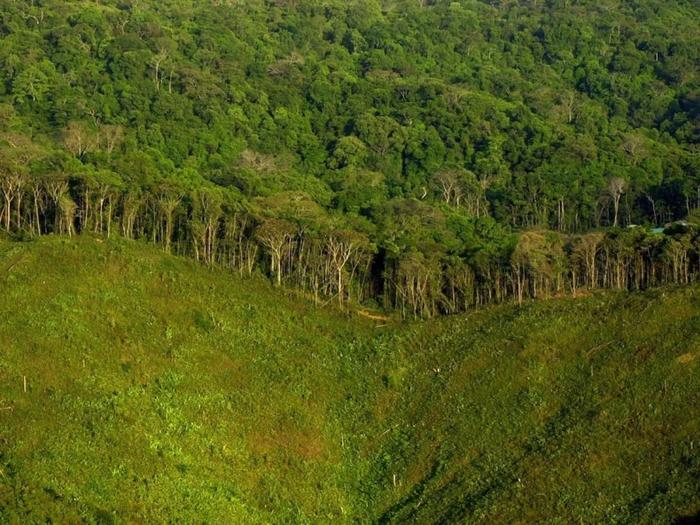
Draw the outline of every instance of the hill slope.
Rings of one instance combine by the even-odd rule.
[[[156,521],[168,518],[214,522],[511,522],[519,521],[657,523],[700,512],[700,295],[695,288],[632,295],[610,294],[487,309],[470,315],[414,324],[383,324],[317,308],[254,280],[240,280],[228,273],[204,268],[137,243],[83,239],[0,244],[0,349],[0,522],[75,521]]]
[[[664,523],[700,510],[700,454],[697,441],[700,434],[700,316],[697,289],[636,295],[596,296],[531,304],[519,310],[509,307],[492,309],[459,319],[448,319],[422,326],[407,342],[406,378],[396,397],[407,401],[388,419],[400,422],[380,448],[394,458],[394,469],[402,483],[382,509],[384,521],[516,523]]]

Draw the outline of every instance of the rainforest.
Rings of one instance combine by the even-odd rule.
[[[700,5],[692,0],[250,0],[0,0],[0,523],[76,522],[351,523],[672,523],[696,519],[700,509],[700,284]]]

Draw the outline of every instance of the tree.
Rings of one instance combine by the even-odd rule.
[[[572,250],[572,283],[574,290],[577,285],[577,266],[581,266],[585,286],[589,288],[598,288],[597,256],[599,252],[599,248],[604,238],[604,234],[600,232],[593,232],[591,233],[582,235],[576,238]]]
[[[443,201],[448,205],[459,206],[464,195],[465,191],[465,187],[462,174],[455,170],[446,170],[435,173],[434,180],[440,191]]]
[[[192,205],[192,213],[190,219],[190,226],[192,231],[196,260],[202,259],[207,264],[211,266],[214,262],[219,220],[222,214],[223,194],[220,188],[204,186],[195,190],[191,195]]]
[[[31,63],[27,68],[17,75],[13,82],[13,95],[16,102],[23,102],[29,99],[33,102],[42,102],[49,90],[49,78],[42,68]]]
[[[122,206],[121,215],[122,235],[128,239],[133,239],[136,221],[142,210],[145,199],[139,187],[126,187],[122,193],[121,202]]]
[[[526,295],[535,298],[561,289],[563,275],[565,268],[565,263],[562,238],[555,233],[537,230],[532,230],[521,233],[511,256],[515,294],[520,304]]]
[[[620,202],[621,198],[627,187],[627,181],[621,177],[614,176],[609,179],[607,189],[613,202],[614,212],[613,226],[618,227],[618,222]]]
[[[3,207],[2,214],[5,230],[9,232],[11,228],[12,204],[20,200],[24,185],[26,184],[27,178],[26,167],[22,166],[17,163],[5,158],[0,158],[0,189],[3,195]],[[17,224],[19,228],[19,211],[17,217]],[[19,203],[16,208],[19,210]]]
[[[119,147],[123,143],[124,137],[124,128],[119,125],[102,125],[99,129],[100,146],[111,156],[115,149]]]
[[[102,233],[105,231],[108,238],[110,237],[113,214],[115,202],[118,198],[122,182],[120,177],[115,173],[109,170],[101,170],[96,172],[94,180],[96,204],[96,218],[94,228],[95,233]]]
[[[72,237],[74,233],[74,221],[76,205],[70,196],[64,194],[59,197],[57,205],[58,225],[58,234],[66,234],[70,237]]]
[[[331,262],[335,270],[337,287],[336,290],[339,306],[343,306],[345,294],[345,283],[344,274],[347,267],[356,268],[362,258],[367,252],[369,245],[369,241],[367,237],[357,232],[346,230],[337,230],[329,233],[326,237],[326,242],[328,254]]]
[[[359,138],[352,136],[346,136],[339,139],[336,144],[332,155],[329,161],[329,167],[339,169],[349,166],[358,167],[364,167],[367,156],[367,150],[366,146]]]
[[[160,91],[162,82],[161,68],[163,64],[168,58],[169,54],[166,49],[160,49],[157,54],[154,55],[151,60],[150,63],[154,70],[154,82],[158,91]]]
[[[0,135],[0,189],[3,195],[3,222],[6,230],[10,231],[14,205],[14,220],[17,230],[22,229],[22,204],[26,189],[30,181],[31,164],[44,156],[44,150],[25,134],[9,132]]]
[[[406,317],[406,307],[410,308],[410,312],[413,317],[431,317],[437,314],[439,301],[442,299],[441,284],[440,253],[435,251],[411,249],[399,259],[396,274],[396,289],[398,296],[398,300],[403,316]]]
[[[53,225],[53,232],[61,234],[67,229],[69,234],[73,232],[73,221],[75,210],[75,203],[68,195],[68,178],[63,172],[55,172],[46,178],[45,183],[46,191],[50,198],[54,216]]]
[[[161,238],[165,252],[170,253],[173,235],[174,221],[174,215],[184,196],[184,190],[179,182],[174,180],[164,179],[158,184],[155,196],[155,202],[161,223]],[[154,228],[154,237],[157,231]]]
[[[385,202],[387,197],[387,188],[384,175],[378,172],[349,167],[344,169],[335,171],[329,182],[336,195],[335,202],[337,208],[345,212],[368,216]]]
[[[71,121],[65,129],[63,133],[63,142],[67,150],[75,156],[81,158],[88,152],[94,149],[98,143],[97,135],[93,129],[87,124],[83,122]]]
[[[287,221],[274,218],[267,218],[256,230],[256,236],[268,252],[270,259],[270,273],[274,276],[277,286],[281,286],[282,282],[282,261],[286,247],[294,240],[295,229],[293,225]]]

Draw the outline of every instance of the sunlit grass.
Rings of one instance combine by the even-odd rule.
[[[0,522],[156,522],[166,520],[216,522],[451,522],[662,523],[700,511],[700,299],[696,288],[629,294],[603,294],[487,309],[467,315],[411,324],[379,322],[313,306],[312,302],[275,290],[264,279],[240,280],[227,272],[209,269],[138,243],[85,238],[0,243]]]

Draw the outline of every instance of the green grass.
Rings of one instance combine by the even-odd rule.
[[[224,271],[210,270],[138,243],[81,238],[0,244],[0,522],[154,522],[167,521],[223,523],[435,522],[666,523],[700,512],[700,290],[695,287],[633,294],[603,294],[491,308],[465,316],[409,324],[383,323],[316,307],[293,293],[274,289],[263,279],[242,280]]]
[[[400,484],[381,506],[383,520],[426,522],[664,523],[700,511],[700,297],[695,289],[630,295],[604,295],[531,304],[521,309],[497,308],[462,319],[448,319],[422,326],[412,341],[411,380],[396,397],[407,401],[387,419],[397,424],[380,448],[393,462]]]

